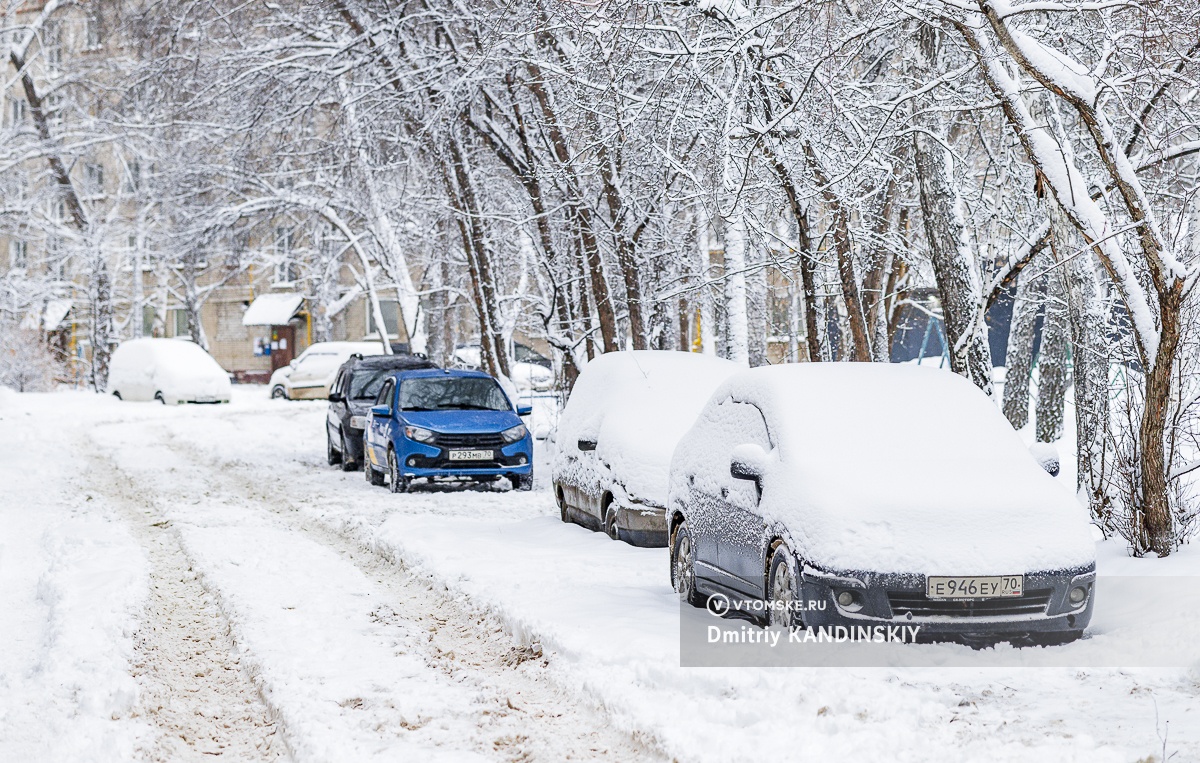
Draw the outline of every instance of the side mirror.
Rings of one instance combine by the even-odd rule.
[[[370,412],[372,415],[385,417],[390,415],[390,408],[386,405],[375,405],[370,408]]]
[[[328,396],[328,401],[332,403],[343,402],[345,399],[343,395],[339,393],[335,392],[331,392]]]
[[[526,406],[519,406],[515,409],[518,416],[527,416],[532,414],[532,406]]]
[[[577,446],[580,451],[595,451],[597,446],[597,441],[593,439],[582,438],[577,441]]]
[[[294,369],[296,366],[298,361],[296,359],[292,359],[288,364],[289,367]]]
[[[1052,476],[1056,476],[1060,473],[1061,463],[1060,458],[1056,448],[1053,444],[1040,442],[1036,442],[1028,448],[1032,456],[1046,472]]]
[[[730,468],[730,475],[736,479],[754,481],[760,499],[762,492],[762,477],[765,471],[767,463],[767,454],[760,446],[753,444],[743,444],[734,448],[731,455]]]

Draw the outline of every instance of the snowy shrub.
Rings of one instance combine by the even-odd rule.
[[[0,386],[5,386],[20,392],[36,392],[49,390],[60,370],[59,364],[50,348],[41,337],[38,331],[21,328],[11,321],[7,324],[0,324]]]

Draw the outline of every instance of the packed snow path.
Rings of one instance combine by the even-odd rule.
[[[635,549],[559,521],[550,495],[464,489],[395,496],[324,464],[323,404],[267,401],[263,390],[239,390],[233,406],[169,408],[78,395],[0,396],[0,527],[0,603],[8,614],[0,658],[0,760],[234,759],[239,760],[726,760],[859,757],[904,760],[1079,760],[1200,759],[1200,673],[1185,670],[1041,669],[971,670],[679,669],[677,605],[667,583],[665,550]]]

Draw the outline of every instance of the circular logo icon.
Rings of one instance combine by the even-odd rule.
[[[730,610],[730,600],[726,595],[719,593],[713,595],[709,598],[706,606],[709,612],[715,616],[720,617],[724,617]]]

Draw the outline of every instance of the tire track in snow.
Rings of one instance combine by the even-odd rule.
[[[141,692],[132,714],[144,716],[155,724],[158,734],[150,746],[139,751],[146,760],[170,762],[224,758],[240,761],[276,761],[289,757],[272,715],[253,681],[241,665],[228,622],[198,579],[176,533],[148,500],[126,480],[121,479],[114,465],[89,447],[87,469],[73,477],[81,490],[102,494],[123,516],[136,540],[143,546],[150,565],[150,591],[142,623],[134,635],[135,657],[132,672]]]
[[[470,711],[476,714],[470,747],[492,759],[516,761],[606,760],[663,760],[651,740],[632,737],[613,728],[602,708],[567,692],[547,676],[548,664],[536,650],[517,648],[496,619],[467,607],[392,562],[329,528],[305,519],[265,486],[260,474],[247,474],[247,468],[221,463],[176,438],[169,429],[155,427],[163,445],[200,473],[188,476],[204,486],[205,500],[236,506],[250,524],[261,521],[262,515],[333,552],[375,584],[384,603],[372,609],[372,618],[386,628],[423,634],[418,643],[422,658],[453,683],[470,689],[476,696]],[[185,490],[168,500],[196,497]],[[285,719],[283,725],[286,737],[292,738]],[[396,692],[402,695],[407,687],[397,685]],[[264,690],[269,703],[272,692]]]

